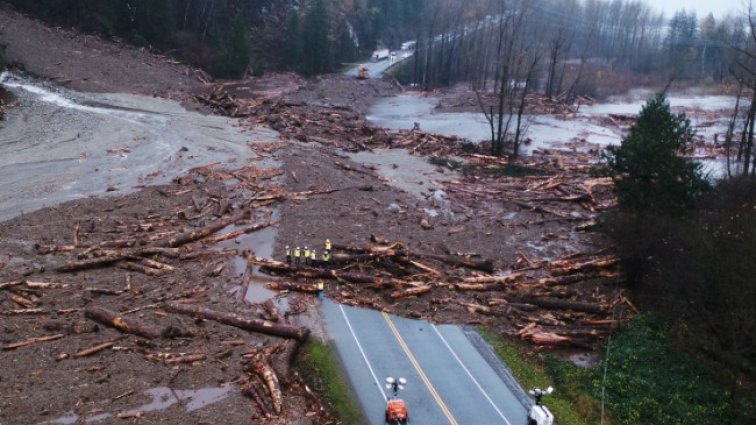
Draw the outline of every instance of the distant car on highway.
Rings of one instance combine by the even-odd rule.
[[[388,59],[390,53],[389,49],[381,49],[374,51],[371,57],[371,61],[373,62],[377,62],[386,59]]]
[[[416,41],[408,41],[401,44],[401,50],[409,50],[414,49],[416,45]]]

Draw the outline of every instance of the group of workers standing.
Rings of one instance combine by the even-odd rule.
[[[323,267],[329,267],[331,256],[332,244],[330,240],[326,239],[324,243],[324,248],[320,263],[317,256],[317,252],[315,248],[310,248],[305,245],[303,250],[298,245],[292,250],[289,245],[285,246],[286,263],[298,265],[302,264],[315,266],[319,265]],[[322,280],[319,280],[316,285],[317,295],[318,299],[322,301],[324,297],[324,284]]]
[[[288,244],[285,248],[286,262],[290,264],[300,265],[300,264],[316,266],[314,265],[320,265],[324,267],[328,267],[330,263],[331,258],[332,242],[327,238],[324,243],[324,250],[321,258],[319,260],[316,248],[309,248],[306,244],[302,250],[298,245],[292,250]]]

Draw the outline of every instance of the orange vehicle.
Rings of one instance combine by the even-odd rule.
[[[409,422],[409,418],[405,402],[401,399],[393,398],[388,401],[386,409],[386,423],[393,425],[405,425]]]
[[[393,392],[387,402],[385,417],[386,423],[392,425],[407,425],[409,421],[409,416],[407,410],[406,403],[398,397],[399,390],[402,390],[406,384],[406,380],[403,378],[395,379],[392,377],[386,377],[386,388]]]
[[[363,65],[359,68],[358,73],[357,75],[359,79],[369,79],[369,71],[367,67]]]

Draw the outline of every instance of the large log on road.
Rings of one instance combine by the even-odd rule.
[[[245,318],[238,314],[221,312],[197,306],[174,303],[167,303],[164,308],[170,312],[186,315],[207,320],[211,320],[250,331],[262,333],[281,337],[302,340],[306,339],[310,332],[308,328],[276,323],[254,318]]]

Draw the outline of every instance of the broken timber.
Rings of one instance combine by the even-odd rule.
[[[304,327],[298,327],[290,325],[273,323],[268,321],[252,318],[245,318],[238,314],[221,312],[201,307],[174,303],[167,303],[164,308],[170,312],[186,315],[197,318],[216,321],[228,325],[240,328],[249,331],[262,333],[287,338],[291,338],[299,340],[303,340],[307,338],[309,334],[309,329]]]
[[[88,307],[85,311],[85,317],[105,325],[113,327],[123,332],[138,335],[150,339],[159,338],[163,332],[160,329],[135,319],[126,319],[121,315],[103,308],[97,307]]]

